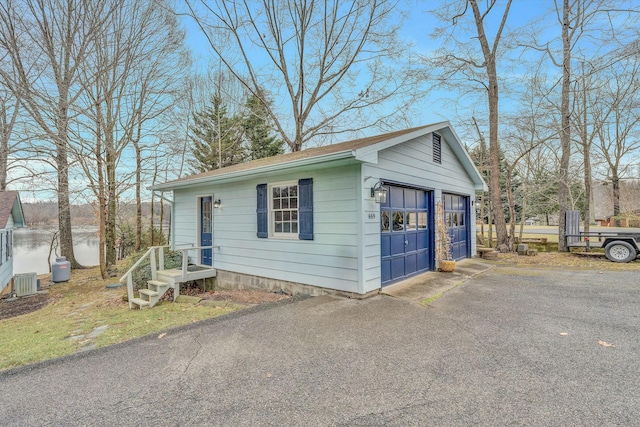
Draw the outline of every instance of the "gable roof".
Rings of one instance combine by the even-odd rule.
[[[207,182],[213,182],[228,178],[246,176],[279,169],[283,169],[296,166],[302,166],[340,159],[353,159],[365,162],[376,162],[378,152],[384,149],[435,131],[440,131],[479,190],[486,189],[486,185],[477,169],[457,136],[447,121],[379,135],[318,147],[311,148],[300,151],[259,159],[193,175],[149,187],[153,190],[165,191]]]
[[[15,227],[25,227],[25,222],[24,215],[18,192],[16,191],[0,191],[0,229],[3,229],[7,226],[9,218],[11,215]]]

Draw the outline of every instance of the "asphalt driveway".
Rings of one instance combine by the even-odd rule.
[[[381,296],[362,301],[325,297],[293,301],[208,321],[171,332],[162,338],[155,336],[69,358],[0,374],[0,424],[14,426],[67,425],[79,426],[148,425],[160,426],[239,425],[559,425],[640,425],[640,285],[637,273],[610,272],[519,270],[495,267],[456,287],[426,307],[400,298]]]

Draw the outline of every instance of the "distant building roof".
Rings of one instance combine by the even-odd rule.
[[[0,191],[0,229],[6,228],[10,215],[13,219],[14,225],[16,227],[24,227],[26,224],[24,219],[24,215],[18,192],[16,191]]]

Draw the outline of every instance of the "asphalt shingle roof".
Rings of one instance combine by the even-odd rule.
[[[300,151],[259,159],[218,169],[184,177],[170,182],[171,183],[176,183],[221,175],[264,167],[331,154],[349,151],[365,147],[397,137],[414,132],[427,127],[434,126],[433,124],[393,132],[324,146],[311,148]]]

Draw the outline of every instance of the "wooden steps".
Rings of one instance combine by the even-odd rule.
[[[160,294],[156,291],[155,291],[148,289],[139,289],[139,294],[148,296],[149,297],[154,297],[159,295]]]
[[[140,309],[153,307],[162,297],[170,287],[169,283],[157,280],[149,280],[147,283],[147,288],[142,288],[138,290],[139,297],[131,299],[130,302],[139,307]]]
[[[129,302],[135,304],[133,305],[137,305],[140,309],[145,308],[150,308],[150,302],[146,300],[139,298],[134,298],[129,301]]]
[[[173,289],[173,301],[179,296],[181,283],[216,277],[216,270],[210,266],[189,264],[189,251],[199,251],[203,249],[210,249],[219,248],[215,246],[197,246],[175,249],[182,252],[182,266],[177,268],[165,269],[164,250],[170,246],[151,246],[137,262],[133,264],[125,274],[120,278],[120,282],[127,285],[127,297],[130,309],[139,308],[150,308],[157,304],[169,289]],[[136,289],[140,284],[134,282],[133,273],[145,260],[149,261],[151,272],[151,280],[147,280],[146,284]]]
[[[147,285],[155,289],[159,288],[160,287],[168,286],[168,282],[157,280],[148,280],[147,283]]]

